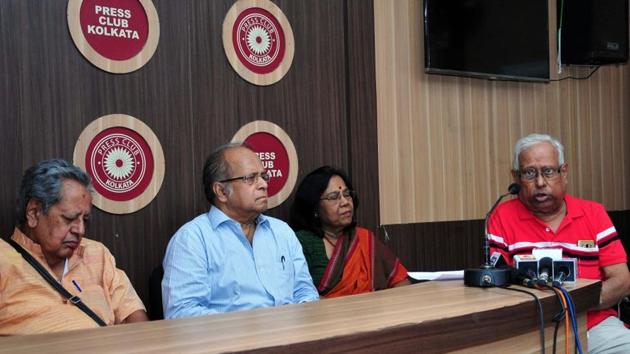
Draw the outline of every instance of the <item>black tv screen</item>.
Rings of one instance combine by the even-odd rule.
[[[424,0],[424,36],[425,70],[430,73],[461,75],[493,79],[549,81],[549,56],[548,5],[547,0]]]

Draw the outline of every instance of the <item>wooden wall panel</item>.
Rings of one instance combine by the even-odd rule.
[[[93,119],[109,113],[126,113],[141,119],[153,129],[165,149],[166,173],[161,191],[149,206],[133,214],[116,216],[94,209],[94,224],[88,235],[108,245],[146,303],[148,299],[147,282],[151,269],[160,263],[169,238],[182,224],[208,208],[200,182],[201,169],[208,153],[216,146],[229,141],[240,125],[261,118],[281,125],[294,140],[300,162],[300,176],[325,163],[350,170],[361,199],[359,223],[374,229],[381,224],[398,223],[441,220],[462,219],[454,222],[434,222],[385,226],[391,246],[411,270],[458,269],[480,263],[480,217],[509,182],[510,147],[521,132],[550,129],[561,136],[568,147],[572,191],[598,190],[607,206],[628,204],[627,174],[630,167],[628,106],[630,73],[623,67],[605,67],[585,82],[572,81],[550,84],[511,83],[427,75],[423,74],[419,1],[305,0],[275,0],[291,22],[296,40],[295,63],[282,81],[269,87],[255,87],[234,74],[223,53],[221,35],[223,16],[234,1],[154,0],[160,18],[161,40],[155,55],[145,67],[131,74],[113,75],[93,67],[75,50],[65,23],[67,1],[8,0],[0,2],[0,86],[2,110],[0,135],[3,182],[0,186],[0,230],[5,238],[14,226],[14,199],[22,171],[36,161],[57,156],[70,159],[78,133]],[[291,199],[268,213],[286,219]],[[597,164],[595,157],[614,156]],[[628,217],[627,212],[619,212],[618,221]],[[382,90],[387,89],[391,97],[383,97]]]
[[[267,87],[254,86],[239,77],[231,68],[223,54],[222,42],[213,40],[212,33],[221,32],[223,15],[232,3],[226,2],[222,7],[213,2],[195,2],[194,22],[200,26],[192,30],[197,36],[191,55],[193,72],[208,72],[208,75],[196,75],[191,85],[205,89],[193,91],[193,126],[192,134],[199,147],[195,156],[195,184],[200,180],[202,166],[208,153],[219,144],[227,143],[241,126],[253,120],[266,120],[281,125],[293,140],[298,154],[301,175],[325,163],[348,168],[348,157],[347,124],[346,117],[345,46],[343,39],[344,27],[344,3],[329,1],[312,4],[301,2],[277,2],[292,23],[296,45],[296,51],[293,65],[282,81]],[[288,208],[282,206],[270,213],[283,218],[288,218]],[[199,198],[195,208],[199,212],[208,209],[204,198]]]
[[[347,4],[345,33],[347,38],[346,70],[347,74],[347,106],[348,128],[347,134],[349,143],[347,156],[351,157],[348,163],[350,176],[353,176],[354,187],[358,192],[361,205],[357,212],[361,225],[375,231],[380,224],[379,213],[378,156],[376,115],[376,100],[375,73],[374,54],[373,8],[363,0],[348,0]]]
[[[154,0],[160,23],[161,37],[156,53],[146,66],[129,74],[115,75],[99,70],[84,59],[75,47],[68,32],[66,20],[66,0],[11,0],[0,2],[0,58],[2,121],[0,156],[3,182],[0,186],[0,228],[3,237],[8,237],[14,225],[14,200],[23,169],[40,160],[55,157],[71,159],[77,137],[89,122],[105,114],[124,113],[137,117],[150,126],[162,143],[166,162],[164,182],[157,197],[144,209],[128,215],[112,215],[93,208],[93,222],[88,237],[101,241],[113,252],[120,268],[124,269],[145,302],[149,301],[148,282],[150,271],[161,263],[168,240],[182,224],[208,209],[201,184],[201,171],[206,157],[216,146],[228,142],[241,126],[253,120],[263,119],[279,124],[293,139],[299,158],[299,178],[320,165],[329,164],[351,171],[364,203],[359,214],[360,223],[370,227],[378,226],[378,179],[377,170],[372,1],[275,0],[293,26],[296,48],[293,65],[282,81],[267,87],[255,86],[238,77],[224,55],[221,33],[224,16],[234,1],[177,0]],[[268,213],[287,219],[290,199]]]
[[[401,261],[410,271],[430,271],[459,270],[479,266],[484,262],[482,250],[483,244],[483,220],[463,220],[459,221],[436,222],[405,224],[387,225],[383,226],[389,238],[386,244],[393,252],[397,254]],[[612,211],[608,213],[615,226],[626,251],[630,255],[630,210]]]
[[[545,132],[558,137],[565,143],[570,170],[569,192],[580,197],[600,201],[610,210],[630,209],[630,190],[627,185],[628,160],[630,156],[630,139],[628,103],[629,70],[627,65],[602,66],[589,80],[567,80],[545,83],[492,81],[437,75],[424,74],[422,0],[387,1],[378,0],[374,3],[375,23],[375,40],[381,223],[388,224],[475,219],[482,217],[495,198],[506,189],[510,181],[511,156],[512,146],[518,138],[533,132]],[[550,0],[550,33],[551,63],[555,63],[554,12],[555,2]],[[570,68],[561,75],[585,76],[588,71]]]
[[[18,69],[18,39],[21,34],[17,31],[0,31],[0,114],[2,125],[0,131],[0,174],[2,183],[0,183],[0,203],[3,211],[0,215],[0,235],[5,235],[12,231],[15,220],[14,206],[17,194],[16,187],[19,183],[21,176],[22,149],[21,142],[21,126],[15,118],[19,116],[21,108],[16,102],[22,101],[24,93],[23,88],[23,78]],[[0,24],[9,28],[17,28],[20,22],[19,17],[6,11],[7,3],[0,1]]]
[[[398,256],[405,267],[412,271],[427,271],[456,270],[479,266],[482,262],[482,248],[483,220],[468,220],[464,221],[437,222],[389,225],[383,226],[389,236],[388,247]]]
[[[4,44],[2,57],[11,60],[5,67],[10,70],[9,77],[18,75],[23,92],[21,100],[14,100],[6,106],[16,108],[17,114],[8,115],[11,110],[3,112],[2,126],[9,131],[13,123],[22,132],[12,151],[2,154],[3,161],[17,155],[21,162],[12,166],[13,183],[6,183],[12,197],[16,192],[22,171],[37,161],[55,157],[71,159],[76,140],[83,129],[89,122],[105,114],[124,113],[137,117],[149,125],[159,138],[164,149],[167,168],[162,190],[150,205],[134,214],[115,216],[93,208],[94,217],[88,237],[104,242],[116,256],[119,266],[125,270],[146,300],[146,284],[150,270],[161,261],[166,242],[172,232],[192,214],[193,183],[186,181],[191,164],[192,141],[188,138],[192,124],[190,92],[189,45],[189,28],[181,24],[186,18],[186,7],[172,2],[158,3],[161,16],[162,36],[160,46],[152,60],[142,69],[126,75],[113,75],[95,68],[81,56],[70,39],[66,22],[66,1],[18,1],[2,3],[2,14],[17,14],[14,26],[2,21],[2,33],[19,33]],[[14,224],[13,215],[14,201],[11,200],[2,207],[3,223],[3,235],[8,235]],[[8,51],[10,46],[15,46],[17,51]]]

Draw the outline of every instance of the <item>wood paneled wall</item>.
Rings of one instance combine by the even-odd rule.
[[[76,139],[87,124],[98,117],[113,113],[129,114],[145,122],[159,138],[164,150],[166,165],[165,178],[159,194],[148,206],[133,214],[112,215],[93,208],[94,217],[88,237],[101,241],[108,246],[144,300],[148,300],[148,281],[151,270],[161,262],[168,240],[182,224],[208,209],[201,184],[201,171],[207,154],[218,145],[228,142],[241,126],[253,120],[267,120],[282,126],[293,140],[298,153],[300,177],[325,163],[347,169],[351,174],[364,202],[359,214],[360,223],[374,229],[378,224],[378,191],[374,70],[373,6],[370,0],[282,0],[274,1],[284,12],[293,27],[296,49],[293,65],[282,81],[267,87],[254,86],[242,79],[233,71],[224,54],[221,34],[224,17],[234,0],[152,0],[159,14],[161,37],[155,56],[141,70],[121,75],[109,74],[94,67],[82,57],[71,40],[66,21],[67,0],[9,0],[0,2],[0,104],[1,108],[0,153],[2,180],[0,187],[0,233],[8,238],[14,225],[15,198],[23,170],[42,159],[59,157],[71,160]],[[287,218],[291,199],[268,213],[274,216]]]
[[[410,270],[425,271],[458,270],[479,266],[484,262],[482,250],[483,220],[465,220],[461,221],[434,222],[390,225],[383,226],[381,230],[385,229],[389,237],[388,245],[398,256],[403,264]],[[609,215],[619,235],[626,252],[630,255],[630,210],[610,211]]]
[[[510,82],[424,74],[422,0],[402,0],[398,1],[376,0],[374,4],[375,22],[376,73],[378,128],[380,207],[381,224],[414,223],[453,220],[481,219],[498,195],[505,192],[511,180],[510,174],[513,145],[519,137],[535,132],[547,133],[559,138],[566,146],[566,159],[569,165],[569,192],[577,196],[602,202],[609,210],[630,209],[630,105],[630,69],[625,65],[602,66],[589,80],[565,80],[546,83]],[[550,32],[551,62],[555,63],[555,1],[550,0]],[[584,70],[570,70],[573,74],[584,75]]]
[[[573,191],[601,197],[610,209],[609,197],[627,208],[629,187],[618,188],[630,169],[628,142],[627,82],[629,75],[625,67],[606,67],[585,82],[569,81],[551,84],[510,83],[425,75],[422,70],[421,1],[315,0],[275,0],[292,24],[297,46],[293,66],[282,81],[269,87],[256,87],[237,77],[224,56],[221,40],[222,20],[232,0],[153,0],[160,19],[161,38],[155,55],[144,68],[130,74],[113,75],[91,66],[73,46],[66,24],[66,0],[0,0],[0,140],[0,173],[0,233],[7,238],[14,225],[15,196],[23,170],[39,160],[55,157],[70,159],[77,137],[91,120],[109,113],[126,113],[141,119],[153,129],[163,145],[167,168],[161,191],[152,203],[134,214],[115,216],[95,209],[90,237],[101,241],[110,248],[146,303],[148,299],[148,279],[152,268],[160,264],[169,238],[182,224],[208,208],[201,184],[201,169],[206,156],[215,146],[227,142],[243,124],[262,118],[281,125],[294,140],[300,164],[300,176],[325,163],[348,169],[361,198],[359,223],[375,230],[381,224],[400,223],[385,227],[390,237],[389,245],[411,270],[455,269],[479,264],[481,221],[477,220],[509,182],[509,150],[517,135],[530,129],[548,129],[567,141]],[[269,213],[274,216],[287,218],[291,199]],[[618,214],[618,219],[628,220],[628,211]],[[462,221],[417,223],[437,220]],[[613,196],[606,191],[615,184]]]

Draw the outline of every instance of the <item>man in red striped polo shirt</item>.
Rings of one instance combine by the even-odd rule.
[[[492,249],[501,253],[511,265],[513,255],[530,254],[537,248],[561,248],[564,257],[577,258],[578,277],[603,280],[599,306],[588,311],[587,320],[589,353],[630,353],[630,332],[616,316],[616,311],[611,307],[630,293],[630,274],[628,270],[626,253],[614,227],[603,206],[595,202],[575,198],[566,193],[569,166],[564,162],[564,148],[560,142],[548,135],[532,134],[521,139],[515,144],[512,177],[521,187],[518,197],[502,204],[496,209],[489,221],[488,227]]]

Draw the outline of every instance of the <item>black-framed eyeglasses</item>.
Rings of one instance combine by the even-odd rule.
[[[260,177],[264,182],[269,182],[270,178],[270,176],[268,172],[264,171],[265,172],[256,172],[248,174],[248,175],[230,178],[224,180],[218,181],[221,183],[231,182],[239,180],[243,181],[245,184],[252,185],[257,182]]]
[[[551,180],[556,178],[560,175],[561,171],[564,166],[564,164],[557,167],[546,166],[541,168],[540,170],[532,167],[524,169],[517,171],[519,177],[523,180],[528,181],[532,181],[536,179],[541,176],[547,180]]]
[[[338,191],[332,192],[326,195],[319,199],[321,200],[333,202],[338,202],[340,201],[342,196],[347,200],[353,200],[356,196],[356,192],[351,190],[347,189],[343,191]]]

